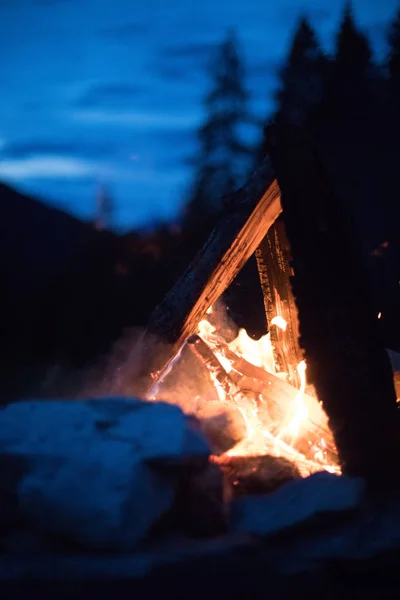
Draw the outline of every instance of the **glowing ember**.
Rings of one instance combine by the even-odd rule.
[[[333,472],[340,472],[333,456],[327,457],[325,440],[321,438],[316,444],[303,439],[307,429],[306,425],[309,418],[309,407],[304,403],[306,383],[306,362],[302,361],[296,366],[301,385],[292,404],[284,407],[284,417],[276,429],[268,417],[267,405],[262,395],[247,394],[232,385],[228,394],[218,381],[214,380],[219,399],[227,404],[232,404],[241,412],[247,427],[247,436],[225,454],[232,456],[251,456],[267,454],[286,457],[297,465],[303,475],[323,469]],[[271,342],[269,333],[256,341],[251,339],[245,330],[241,329],[237,337],[227,345],[230,350],[250,363],[280,378],[285,378],[286,374],[277,372],[275,367]],[[209,346],[227,373],[235,372],[232,362],[225,356],[223,349],[224,341],[220,337],[216,328],[207,319],[199,322],[198,331],[199,335]],[[282,317],[276,316],[273,323],[284,331],[287,324]],[[325,415],[316,399],[308,396],[308,400],[315,403],[315,411],[324,419]],[[276,398],[277,404],[281,400]]]
[[[221,323],[214,325],[221,315],[219,310],[210,307],[207,311],[207,317],[198,324],[198,337],[192,336],[157,377],[147,397],[153,400],[158,398],[163,399],[162,382],[181,358],[183,348],[188,345],[201,353],[201,339],[204,343],[207,357],[203,360],[215,389],[218,400],[227,408],[240,413],[246,426],[246,435],[235,446],[226,452],[225,456],[252,456],[269,455],[285,457],[296,465],[303,476],[322,469],[340,473],[332,439],[327,443],[324,435],[331,436],[324,411],[316,398],[306,394],[306,361],[301,361],[297,366],[300,382],[300,389],[293,388],[286,380],[287,373],[277,372],[274,361],[273,350],[269,333],[258,340],[252,340],[244,329],[240,329],[236,338],[228,344],[223,338]],[[196,413],[193,397],[179,397],[178,402],[185,412]],[[285,332],[287,323],[280,315],[273,318],[273,324]],[[255,374],[244,375],[239,365],[240,360],[251,370],[256,369]],[[256,380],[261,384],[260,390],[253,384]],[[195,400],[201,402],[201,391]],[[268,373],[274,377],[264,377]]]

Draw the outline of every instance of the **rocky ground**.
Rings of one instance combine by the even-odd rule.
[[[277,479],[273,488],[244,486],[240,493],[226,498],[222,471],[209,461],[210,447],[199,422],[184,415],[178,408],[161,402],[145,403],[133,399],[111,398],[80,401],[26,402],[8,406],[0,412],[1,513],[0,518],[0,589],[5,600],[39,594],[41,598],[84,598],[91,592],[99,598],[138,596],[170,598],[287,598],[295,596],[311,598],[398,598],[397,583],[400,543],[400,497],[394,490],[366,492],[364,481],[323,472],[301,480],[295,471]]]

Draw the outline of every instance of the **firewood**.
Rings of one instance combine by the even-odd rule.
[[[376,314],[372,303],[364,264],[351,217],[348,213],[345,200],[328,177],[316,149],[304,129],[280,125],[272,129],[270,136],[273,162],[281,190],[286,230],[291,245],[294,271],[293,288],[299,313],[301,337],[300,342],[305,351],[308,374],[327,413],[344,471],[351,475],[365,477],[369,483],[387,485],[400,484],[397,477],[400,443],[398,434],[399,420],[391,366],[378,334]]]
[[[209,346],[203,341],[201,337],[195,334],[189,337],[187,341],[187,345],[204,366],[205,366],[210,373],[216,384],[221,386],[227,396],[230,397],[232,393],[236,391],[231,388],[235,385]]]
[[[226,202],[226,210],[206,243],[162,303],[154,312],[150,320],[148,331],[161,337],[174,344],[174,350],[180,347],[188,337],[194,333],[200,320],[204,317],[207,310],[221,295],[230,284],[245,263],[254,252],[281,211],[279,186],[274,178],[268,159],[250,179],[247,185],[235,192]]]
[[[287,413],[288,407],[292,406],[298,393],[297,389],[285,381],[261,368],[250,363],[230,350],[226,344],[219,343],[218,348],[231,363],[234,370],[229,373],[230,378],[243,393],[250,392],[261,395],[267,402],[271,418],[274,423],[281,425]],[[322,438],[326,446],[326,453],[333,462],[337,454],[333,437],[328,425],[327,418],[317,400],[307,394],[303,394],[303,401],[308,411],[307,421],[303,424],[304,430],[303,437],[313,444],[317,444]]]
[[[168,365],[187,338],[194,334],[200,321],[205,315],[207,310],[221,295],[231,283],[242,267],[254,252],[269,229],[281,212],[280,192],[268,158],[262,164],[245,186],[232,194],[225,202],[225,211],[205,244],[161,304],[155,310],[150,319],[147,330],[140,341],[140,363],[137,367],[138,373],[136,377],[142,382],[143,388],[139,393],[148,393],[150,385],[154,390],[154,383],[168,371]],[[170,343],[169,349],[159,354],[154,354],[154,338]],[[149,375],[150,371],[153,375],[153,380]]]
[[[291,286],[291,279],[293,275],[293,270],[291,264],[291,249],[287,237],[282,215],[272,226],[256,251],[256,257],[268,326],[274,357],[274,361],[279,371],[287,374],[287,380],[296,387],[300,387],[300,380],[295,369],[304,356],[299,344],[298,312]],[[286,326],[284,331],[272,321],[278,316],[285,320]]]
[[[213,375],[224,390],[226,397],[234,403],[236,394],[251,395],[260,402],[260,395],[268,404],[268,422],[263,423],[271,429],[272,433],[281,426],[287,413],[288,408],[294,404],[298,390],[285,381],[261,368],[251,364],[243,358],[238,356],[223,342],[218,343],[217,348],[230,362],[233,368],[229,373],[227,373],[207,343],[195,334],[188,341],[188,345],[204,365]],[[317,447],[323,439],[326,454],[331,462],[335,462],[337,454],[333,438],[328,426],[326,416],[315,398],[304,394],[303,401],[308,411],[308,418],[303,425],[303,432],[296,443],[296,448],[307,455],[310,445]],[[261,410],[259,420],[264,421]]]

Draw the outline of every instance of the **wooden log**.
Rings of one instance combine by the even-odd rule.
[[[278,371],[287,373],[288,382],[299,388],[301,383],[295,368],[304,357],[299,342],[298,312],[291,286],[291,279],[293,275],[293,270],[291,264],[291,252],[282,217],[280,217],[272,226],[256,251],[256,256],[265,309],[274,355],[274,360]],[[282,317],[286,323],[286,330],[274,324],[274,317]]]
[[[221,386],[225,394],[229,397],[237,391],[236,387],[226,371],[205,341],[199,336],[195,334],[188,338],[187,343],[189,348],[207,369],[210,373],[212,377],[214,385],[216,384]],[[235,390],[231,388],[235,386]]]
[[[149,322],[148,333],[157,335],[173,344],[175,350],[181,346],[186,339],[196,331],[199,322],[204,316],[207,310],[221,295],[230,284],[244,264],[254,252],[281,211],[279,188],[267,159],[258,171],[254,173],[247,185],[236,192],[225,202],[226,208],[219,222],[206,243],[162,303],[155,310]]]
[[[219,344],[218,348],[231,363],[235,372],[230,372],[229,377],[243,393],[250,392],[261,395],[267,402],[271,417],[276,426],[281,425],[287,414],[288,407],[292,406],[299,391],[285,381],[261,368],[251,364],[231,351],[225,344]],[[313,444],[317,444],[322,438],[326,445],[327,453],[331,460],[335,460],[337,453],[334,440],[328,425],[327,418],[321,406],[314,397],[304,394],[303,400],[308,412],[308,417],[304,425],[304,436]]]
[[[259,169],[255,171],[247,184],[225,200],[225,211],[206,243],[160,305],[153,312],[146,330],[139,341],[137,354],[140,364],[136,365],[135,379],[140,382],[136,393],[150,395],[157,386],[158,379],[168,372],[170,362],[188,337],[195,333],[199,322],[204,316],[207,310],[220,296],[230,284],[247,260],[253,254],[270,227],[279,215],[281,211],[279,188],[273,174],[270,163],[267,158]],[[164,344],[162,349],[155,352],[155,340],[162,340]]]
[[[282,194],[282,202],[287,233],[292,248],[294,272],[293,288],[298,308],[301,334],[300,342],[305,351],[309,377],[316,387],[318,396],[327,412],[338,450],[343,470],[348,474],[365,477],[369,482],[393,485],[399,483],[398,464],[399,458],[398,413],[390,363],[378,334],[376,314],[370,301],[367,281],[354,228],[343,202],[328,179],[315,149],[303,130],[280,126],[271,130],[272,156]]]

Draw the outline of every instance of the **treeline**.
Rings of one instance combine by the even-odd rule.
[[[400,9],[387,27],[387,52],[383,62],[373,60],[370,40],[358,26],[350,4],[346,4],[335,38],[333,52],[329,55],[322,47],[316,31],[306,17],[301,18],[296,27],[285,63],[280,70],[275,100],[276,110],[265,119],[260,143],[255,146],[246,145],[243,135],[244,126],[255,121],[250,113],[244,68],[237,42],[231,32],[221,44],[211,72],[212,87],[205,100],[206,120],[198,132],[199,152],[195,177],[184,220],[185,230],[195,241],[204,240],[212,223],[224,209],[222,199],[243,182],[250,168],[255,168],[269,151],[271,124],[300,125],[307,130],[341,198],[348,206],[368,268],[377,314],[381,313],[381,325],[386,345],[400,347],[400,244],[399,235],[400,211],[398,169],[400,162]],[[255,277],[250,264],[240,276],[239,287],[244,287],[254,295]]]
[[[210,85],[204,100],[205,120],[197,133],[198,151],[192,158],[193,178],[185,200],[185,209],[178,226],[163,226],[150,233],[134,232],[120,237],[104,229],[89,228],[67,262],[52,276],[26,284],[22,268],[14,269],[12,252],[2,268],[5,275],[19,281],[8,288],[8,297],[2,312],[2,333],[7,349],[7,359],[1,367],[3,380],[9,382],[9,397],[25,394],[33,379],[42,383],[50,365],[59,365],[67,371],[87,366],[106,354],[127,329],[145,326],[151,313],[200,247],[223,210],[225,197],[242,184],[268,152],[271,122],[301,124],[310,132],[333,180],[354,218],[371,278],[371,283],[386,345],[400,351],[399,286],[400,276],[398,167],[400,160],[400,10],[388,29],[388,51],[385,61],[379,64],[373,60],[369,39],[357,26],[351,7],[346,5],[331,56],[324,51],[310,22],[304,17],[297,24],[287,58],[279,74],[274,113],[265,117],[265,123],[259,123],[251,113],[246,74],[238,42],[233,31],[223,40],[210,67]],[[264,333],[265,319],[255,263],[250,260],[226,295],[234,318],[256,336]],[[247,133],[249,126],[260,130],[259,144],[252,144]],[[54,394],[51,381],[47,389]]]
[[[387,39],[388,50],[384,62],[378,63],[373,60],[370,41],[357,25],[351,6],[346,4],[335,39],[334,51],[331,56],[323,50],[316,32],[306,17],[299,19],[286,60],[280,71],[275,100],[276,110],[266,117],[259,146],[250,146],[243,135],[246,125],[256,121],[250,112],[244,67],[237,41],[232,33],[222,42],[210,71],[211,89],[204,101],[206,118],[198,133],[199,154],[195,157],[195,174],[183,222],[185,227],[198,234],[200,223],[215,219],[215,214],[221,210],[221,198],[229,194],[244,181],[250,170],[256,166],[268,152],[270,124],[274,122],[300,124],[306,127],[314,137],[341,144],[343,148],[360,136],[360,143],[367,137],[369,146],[380,143],[380,152],[387,153],[387,148],[397,153],[400,121],[400,10],[388,26]],[[398,205],[395,188],[389,200]],[[381,240],[370,238],[370,244]]]

